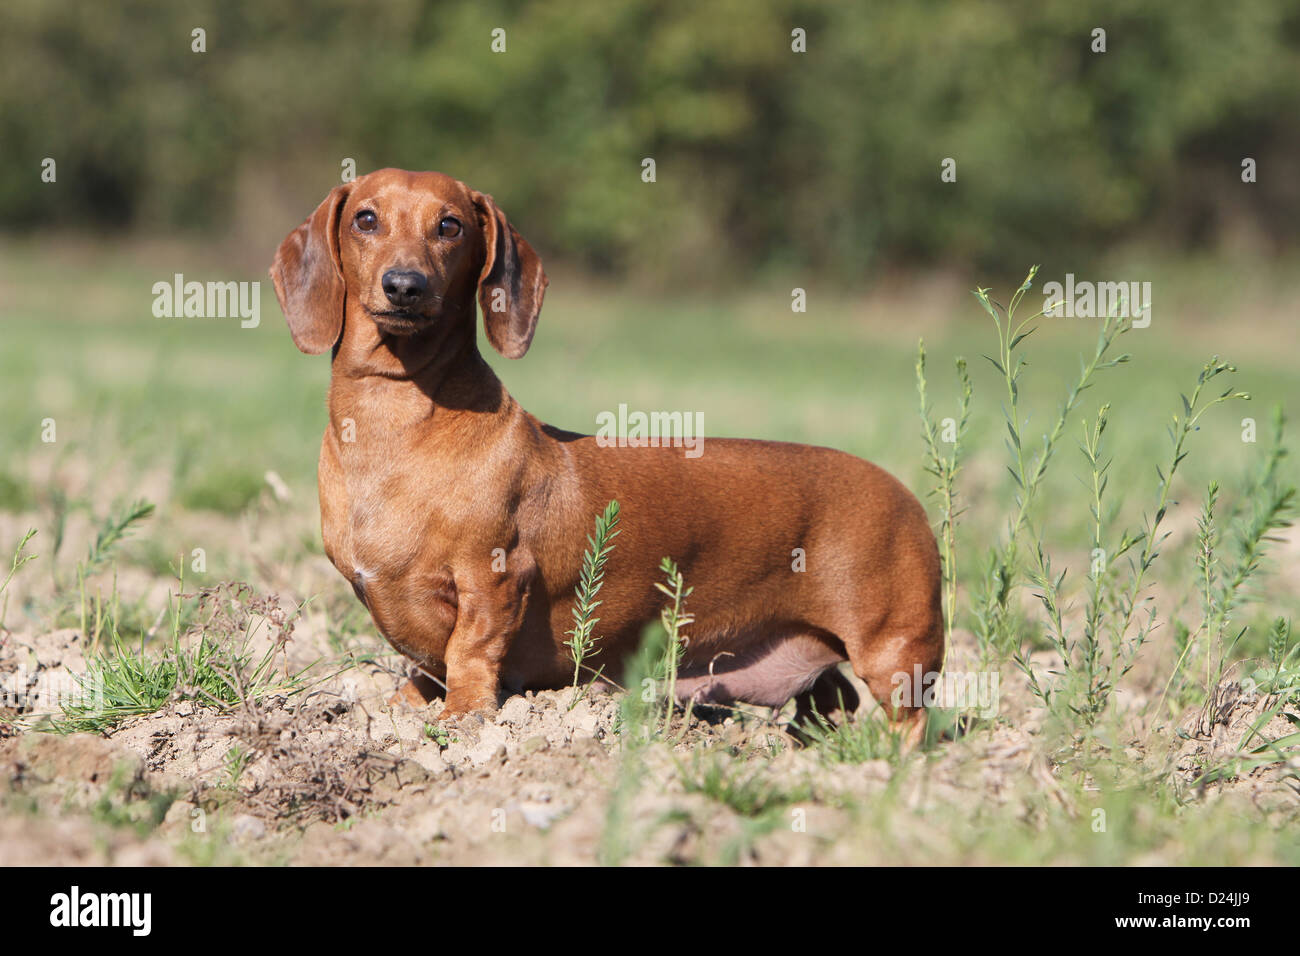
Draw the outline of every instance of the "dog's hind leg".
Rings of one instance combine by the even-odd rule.
[[[866,683],[872,695],[883,709],[893,732],[901,734],[904,749],[909,751],[924,740],[927,712],[923,700],[925,689],[938,679],[944,656],[944,623],[937,596],[932,607],[908,609],[907,613],[892,613],[874,633],[862,634],[844,641],[855,674]]]
[[[811,688],[796,697],[796,710],[793,720],[794,727],[800,727],[807,721],[815,719],[814,713],[834,724],[849,719],[859,706],[860,698],[856,688],[836,665],[825,671]]]

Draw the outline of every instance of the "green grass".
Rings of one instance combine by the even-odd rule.
[[[190,477],[180,490],[179,503],[182,507],[194,510],[206,510],[228,515],[238,515],[252,504],[266,485],[261,476],[245,469],[233,468],[219,468],[210,472],[206,471]]]
[[[277,696],[288,697],[305,688],[304,673],[279,669],[287,631],[283,630],[259,654],[252,644],[259,625],[252,612],[262,610],[243,588],[223,586],[201,592],[197,601],[205,619],[192,635],[181,632],[181,597],[172,602],[170,640],[161,652],[146,649],[144,640],[136,647],[126,645],[113,621],[109,620],[107,649],[88,658],[85,674],[78,675],[78,699],[62,704],[62,714],[50,719],[50,727],[59,733],[106,732],[128,718],[156,712],[171,702],[185,700],[223,711],[256,704]]]
[[[228,513],[246,505],[267,469],[282,475],[299,500],[313,500],[329,359],[303,356],[292,345],[268,284],[264,283],[260,327],[242,330],[237,321],[156,319],[149,313],[149,285],[172,267],[147,266],[124,254],[81,263],[86,304],[74,313],[51,309],[42,292],[61,265],[35,245],[7,244],[0,260],[0,279],[9,291],[0,356],[0,400],[8,407],[33,408],[33,416],[7,416],[0,423],[0,443],[10,454],[4,468],[20,485],[47,480],[64,455],[81,454],[127,475],[160,471],[170,480],[172,500],[154,498],[162,509],[215,507]],[[513,363],[482,347],[516,399],[546,422],[593,432],[597,414],[625,401],[633,408],[699,410],[709,435],[761,437],[833,445],[878,462],[914,487],[921,484],[924,466],[914,413],[915,315],[821,291],[807,315],[790,314],[788,288],[706,299],[593,291],[556,268],[532,351]],[[1206,440],[1222,448],[1218,471],[1247,474],[1259,446],[1243,446],[1237,435],[1245,413],[1265,423],[1270,405],[1300,406],[1300,385],[1291,370],[1298,353],[1283,322],[1243,336],[1238,319],[1230,336],[1219,315],[1195,324],[1179,315],[1179,302],[1164,302],[1151,327],[1134,333],[1126,344],[1138,373],[1116,379],[1111,406],[1133,412],[1114,449],[1116,480],[1149,479],[1143,468],[1146,450],[1163,437],[1164,407],[1216,349],[1243,368],[1242,385],[1255,396],[1250,409],[1202,423]],[[988,350],[988,323],[956,293],[941,311],[923,317],[932,367],[946,370],[957,355],[968,355],[976,394],[993,395],[998,373],[977,357]],[[1097,333],[1088,320],[1053,319],[1038,332],[1024,382],[1027,394],[1071,376]],[[1005,431],[996,404],[974,409],[967,444],[972,455],[998,454]],[[956,385],[936,373],[931,399],[940,418],[956,411]],[[1055,396],[1040,404],[1030,394],[1023,412],[1032,424],[1054,412]],[[1186,481],[1202,488],[1212,475],[1204,463],[1191,462]],[[1074,495],[1073,480],[1063,477],[1044,486],[1044,496]],[[1186,300],[1200,313],[1216,301],[1195,284]],[[58,422],[58,442],[41,443],[39,421],[49,416]],[[240,275],[222,264],[194,265],[195,274]],[[1011,491],[996,477],[990,490],[1005,499]],[[1175,286],[1199,277],[1185,272],[1167,279]],[[1096,414],[1086,396],[1080,413]]]
[[[878,713],[836,723],[816,713],[802,726],[801,733],[830,763],[860,763],[881,759],[899,763],[903,749],[901,732],[891,729]],[[936,719],[932,712],[930,719]]]
[[[0,470],[0,511],[21,512],[31,508],[35,501],[35,497],[28,483],[15,477],[6,471]]]
[[[170,806],[175,800],[175,794],[154,791],[136,781],[128,765],[120,764],[114,767],[109,781],[90,808],[90,815],[93,820],[114,828],[130,828],[140,837],[146,836],[161,824]]]
[[[761,761],[745,762],[746,754],[715,752],[703,753],[696,750],[688,762],[677,762],[678,775],[684,790],[689,793],[699,793],[729,808],[741,816],[755,818],[781,812],[792,804],[809,799],[810,793],[806,786],[787,788],[773,779]]]

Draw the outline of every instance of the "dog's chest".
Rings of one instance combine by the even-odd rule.
[[[433,501],[421,498],[401,475],[388,470],[376,472],[368,469],[361,473],[343,473],[342,480],[322,489],[323,533],[331,559],[343,574],[351,579],[374,580],[397,580],[419,570],[419,566],[437,560],[441,549],[436,517],[438,509]]]
[[[436,531],[438,508],[434,502],[416,500],[400,475],[368,473],[363,481],[342,471],[335,461],[333,469],[322,466],[322,529],[327,555],[370,612],[381,633],[401,651],[418,660],[437,660],[458,616],[458,592],[449,564],[447,540]]]
[[[432,467],[426,456],[401,448],[380,448],[365,454],[337,453],[327,446],[322,453],[320,475],[322,530],[327,554],[341,573],[356,585],[372,591],[376,585],[411,585],[401,593],[418,594],[420,582],[447,576],[459,550],[463,550],[477,503],[472,481],[447,474],[445,469]]]

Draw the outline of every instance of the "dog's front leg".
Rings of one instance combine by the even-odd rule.
[[[473,589],[460,589],[457,621],[446,647],[447,692],[442,717],[452,717],[478,710],[494,710],[498,707],[502,666],[508,650],[522,623],[527,596],[526,582],[519,576],[502,574],[495,580],[481,582]]]

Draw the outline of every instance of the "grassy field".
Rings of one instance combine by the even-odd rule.
[[[864,713],[855,728],[802,747],[765,714],[688,722],[672,737],[632,746],[614,701],[591,703],[590,726],[533,757],[524,744],[550,733],[542,705],[502,731],[506,766],[532,760],[569,811],[543,826],[526,811],[502,844],[478,817],[440,817],[441,837],[430,838],[414,805],[442,807],[441,789],[486,765],[472,740],[442,739],[430,719],[390,714],[388,738],[356,731],[355,754],[408,753],[431,775],[422,796],[365,799],[310,819],[276,810],[276,749],[250,740],[229,704],[167,700],[147,716],[82,724],[125,755],[153,719],[185,734],[182,706],[207,707],[229,746],[214,762],[136,768],[137,782],[80,807],[19,789],[4,795],[0,858],[21,859],[20,822],[114,833],[127,828],[132,852],[200,862],[305,860],[328,840],[352,840],[359,860],[391,860],[393,834],[419,832],[426,859],[645,862],[1298,862],[1296,714],[1300,664],[1284,621],[1296,616],[1300,540],[1285,526],[1295,462],[1271,451],[1273,408],[1300,409],[1294,322],[1300,295],[1295,263],[1149,262],[1130,250],[1108,275],[1140,274],[1155,286],[1151,327],[1124,332],[1112,350],[1132,359],[1098,372],[1068,418],[1011,554],[1005,546],[1019,487],[1009,470],[1007,382],[989,360],[999,347],[994,321],[969,290],[978,282],[1005,304],[1023,276],[889,278],[855,298],[809,286],[807,313],[790,311],[792,282],[771,281],[738,293],[612,289],[554,269],[534,348],[520,361],[490,358],[515,398],[546,422],[592,432],[599,412],[618,408],[702,411],[707,436],[766,437],[839,447],[882,464],[922,495],[934,487],[918,412],[916,342],[924,337],[932,418],[958,417],[957,356],[968,359],[973,395],[956,478],[955,606],[950,667],[1000,674],[1003,698],[996,717],[945,713],[958,729],[920,754],[898,757]],[[237,319],[155,319],[150,287],[180,271],[192,279],[265,279],[206,257],[202,249],[8,242],[0,250],[0,580],[27,528],[38,529],[0,601],[0,672],[12,672],[53,633],[75,650],[53,669],[115,651],[161,660],[212,625],[196,599],[172,601],[183,554],[187,591],[246,580],[258,594],[277,594],[297,625],[285,674],[314,662],[321,681],[360,680],[382,702],[400,666],[321,553],[315,482],[329,361],[296,352],[265,280],[259,328],[241,329]],[[1022,446],[1032,458],[1097,340],[1101,319],[1042,319],[1026,341],[1015,417]],[[1109,409],[1099,457],[1111,461],[1101,514],[1107,543],[1132,530],[1136,542],[1104,573],[1094,613],[1088,599],[1094,530],[1092,471],[1079,446],[1103,404]],[[216,843],[184,834],[167,807],[214,808],[226,827]],[[19,707],[0,725],[0,763],[22,747],[48,747]],[[1190,415],[1182,405],[1213,355],[1237,366],[1212,378]],[[988,562],[1003,560],[1015,579],[1000,603],[986,593]],[[112,541],[113,519],[135,498],[157,509]],[[303,721],[302,694],[270,691],[255,706],[284,708]],[[1042,307],[1041,285],[1066,271],[1047,265],[1026,297],[1022,318]],[[586,763],[560,744],[580,737],[601,740],[603,752]],[[510,790],[503,771],[480,786],[486,809]],[[1173,436],[1201,408],[1172,477]],[[1128,613],[1133,623],[1089,650],[1087,629],[1108,633]],[[1128,605],[1129,562],[1150,558]],[[276,617],[260,604],[249,609],[246,631]],[[1213,518],[1203,514],[1209,482],[1220,485]],[[787,821],[806,808],[812,842]],[[238,836],[241,818],[256,818],[265,834]],[[1244,418],[1255,419],[1258,441],[1242,441]],[[136,807],[163,808],[140,827]],[[939,529],[941,496],[925,498]],[[1100,701],[1086,721],[1073,706]],[[260,770],[243,777],[239,753]],[[1251,396],[1210,403],[1226,390]],[[1039,543],[1052,563],[1035,564]]]

